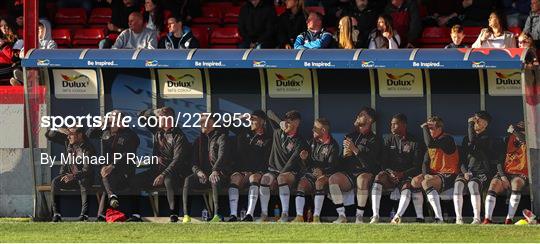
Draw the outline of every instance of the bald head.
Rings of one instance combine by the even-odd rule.
[[[134,12],[129,15],[128,22],[129,27],[133,32],[138,33],[142,32],[144,28],[144,19],[142,14],[138,12]]]

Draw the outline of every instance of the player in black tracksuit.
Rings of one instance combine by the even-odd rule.
[[[88,138],[98,139],[101,140],[103,148],[103,155],[108,158],[109,165],[103,165],[100,172],[103,185],[105,191],[103,195],[109,199],[109,206],[116,209],[120,204],[117,193],[121,192],[126,193],[136,169],[136,165],[128,162],[126,157],[128,153],[135,154],[140,143],[140,139],[136,133],[128,127],[119,127],[112,125],[103,130],[98,127],[93,127],[87,130],[86,134]],[[114,117],[118,114],[123,115],[119,110],[114,110],[110,112]],[[99,211],[98,220],[105,221],[101,211]],[[115,154],[120,154],[121,158],[115,160]],[[100,210],[104,210],[104,204],[100,204]]]
[[[411,182],[412,178],[420,173],[424,155],[424,144],[412,135],[407,132],[407,117],[400,113],[393,116],[390,125],[391,129],[391,133],[383,136],[383,145],[381,159],[381,171],[376,175],[373,185],[371,195],[373,215],[370,223],[377,223],[379,220],[379,207],[383,189],[388,190],[392,190],[397,187],[401,192],[398,208],[395,216],[392,221],[394,223],[399,223],[410,202],[412,193],[411,190]]]
[[[372,126],[375,121],[375,110],[368,107],[363,107],[358,114],[354,123],[354,127],[355,131],[346,135],[343,144],[343,157],[340,171],[332,175],[329,179],[329,190],[338,214],[338,218],[334,223],[346,223],[343,192],[350,192],[356,185],[357,199],[356,224],[363,222],[363,215],[369,194],[369,190],[374,176],[380,171],[379,158],[382,146],[381,140],[372,130]]]
[[[246,127],[242,125],[238,127],[229,127],[236,135],[236,156],[234,166],[235,170],[231,177],[229,189],[229,202],[231,214],[230,222],[237,221],[237,214],[239,194],[239,188],[244,188],[249,182],[248,201],[248,206],[246,215],[242,221],[253,222],[253,214],[258,200],[260,180],[263,172],[266,172],[268,165],[268,160],[272,144],[272,133],[268,128],[269,124],[266,114],[260,110],[256,110],[251,113],[250,118],[250,126]]]
[[[183,178],[189,174],[189,160],[191,156],[191,146],[182,130],[178,127],[174,127],[172,119],[165,122],[165,117],[170,116],[174,117],[175,113],[173,109],[168,107],[164,107],[156,110],[150,109],[141,112],[140,115],[145,117],[156,116],[160,121],[159,127],[146,127],[153,133],[153,156],[157,156],[159,163],[151,165],[149,170],[134,175],[132,184],[137,192],[141,190],[154,187],[165,186],[167,193],[170,215],[170,222],[177,222],[179,209],[174,196],[179,192],[179,187]],[[131,218],[127,221],[141,221],[140,216],[136,207]]]
[[[72,160],[70,160],[61,165],[59,175],[54,178],[51,183],[51,193],[53,200],[52,207],[53,217],[53,221],[57,222],[61,221],[61,215],[57,207],[59,199],[58,196],[58,192],[62,189],[67,189],[80,188],[81,198],[81,213],[79,217],[79,221],[84,221],[88,220],[88,210],[87,189],[91,186],[93,179],[93,171],[92,166],[88,163],[77,163]],[[62,128],[57,131],[52,130],[48,130],[45,135],[47,139],[53,142],[65,145],[66,151],[64,157],[72,156],[75,157],[88,157],[95,156],[95,150],[85,137],[83,129],[74,127],[68,129]]]
[[[285,120],[281,121],[272,111],[268,111],[269,118],[273,121],[272,126],[274,128],[272,144],[269,160],[269,166],[267,172],[263,176],[261,180],[260,193],[261,213],[261,217],[260,221],[266,221],[268,214],[268,205],[270,198],[270,186],[275,189],[276,181],[279,187],[279,193],[282,206],[282,214],[280,220],[282,222],[288,221],[288,217],[290,194],[290,188],[297,180],[297,176],[303,169],[300,157],[300,152],[306,148],[305,141],[298,133],[298,129],[301,119],[300,113],[295,110],[285,113]],[[279,122],[280,127],[276,126]]]
[[[328,177],[334,173],[338,165],[339,157],[339,146],[335,139],[331,136],[330,129],[330,122],[325,118],[319,118],[315,120],[313,128],[313,137],[309,144],[309,151],[303,150],[300,155],[305,169],[303,175],[298,184],[296,200],[296,217],[293,222],[305,222],[303,217],[305,201],[305,195],[314,192],[315,194],[314,201],[313,222],[320,222],[320,216],[326,193],[327,195]]]
[[[202,116],[200,121],[201,125],[201,135],[195,140],[193,154],[192,174],[187,177],[184,182],[183,193],[183,200],[184,214],[183,223],[187,223],[191,221],[188,205],[192,189],[207,189],[211,187],[214,206],[214,216],[211,221],[220,223],[221,219],[218,214],[219,206],[219,193],[228,181],[231,168],[231,145],[228,136],[228,131],[220,127],[214,127],[215,120],[212,117]]]
[[[472,224],[481,224],[481,219],[480,215],[482,202],[481,201],[481,194],[486,185],[487,180],[493,176],[492,172],[495,168],[502,150],[501,143],[488,135],[488,126],[491,120],[491,116],[485,111],[480,111],[468,120],[468,135],[463,138],[462,147],[462,155],[465,156],[464,161],[461,165],[461,173],[456,179],[454,185],[454,191],[453,198],[457,224],[463,224],[462,214],[463,196],[463,190],[467,184],[471,198],[471,202],[473,209],[474,216]]]

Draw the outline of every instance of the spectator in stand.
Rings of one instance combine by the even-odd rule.
[[[292,49],[296,38],[299,34],[306,30],[306,13],[304,9],[304,0],[285,0],[286,8],[287,8],[285,12],[281,14],[278,18],[279,27],[278,28],[278,40],[280,48]]]
[[[533,49],[527,53],[525,59],[526,67],[537,66],[539,65],[538,59],[536,53],[535,43],[530,34],[523,32],[519,35],[518,40],[518,47],[521,48],[528,48]]]
[[[500,0],[500,4],[501,4],[507,19],[508,27],[522,27],[524,24],[531,10],[530,6],[531,4],[531,0]]]
[[[164,18],[164,11],[161,6],[159,1],[157,0],[145,0],[144,9],[144,20],[146,24],[146,28],[156,31],[159,35],[163,29],[165,21]],[[168,17],[170,16],[165,16]]]
[[[353,18],[348,16],[345,16],[340,19],[338,26],[338,31],[335,37],[336,41],[338,44],[338,48],[345,49],[353,49],[357,47],[355,42],[353,40],[354,27],[353,26]]]
[[[449,27],[453,26],[457,24],[461,24],[461,20],[459,18],[459,13],[461,8],[460,3],[456,0],[447,0],[443,1],[437,0],[428,0],[424,3],[427,9],[428,15],[423,21],[423,26],[444,27]]]
[[[315,12],[311,12],[308,16],[307,25],[307,31],[304,32],[297,36],[294,46],[295,49],[319,49],[332,48],[333,42],[333,38],[331,33],[327,32],[323,29],[323,16],[319,13]]]
[[[198,17],[202,15],[201,0],[166,0],[161,2],[162,8],[166,10],[185,21],[182,23],[186,24],[190,23],[193,18]]]
[[[353,41],[355,42],[355,46],[359,48],[367,48],[369,35],[374,28],[377,21],[377,13],[370,7],[370,3],[376,0],[369,1],[367,0],[356,0],[351,2],[351,6],[345,14],[345,15],[353,17],[353,25],[354,29],[353,36]]]
[[[392,17],[388,15],[382,15],[378,17],[376,29],[372,31],[369,37],[369,49],[398,49],[401,43],[401,39],[399,34],[393,28]]]
[[[530,14],[527,19],[524,27],[523,32],[530,34],[535,43],[535,46],[540,46],[540,0],[532,0],[531,3],[531,10]]]
[[[187,26],[183,25],[183,21],[178,17],[170,17],[167,22],[169,33],[164,37],[163,37],[159,43],[158,48],[163,49],[184,49],[197,48],[200,46],[198,40],[193,35],[190,28]]]
[[[107,26],[108,31],[114,33],[119,33],[128,28],[128,18],[131,13],[139,11],[139,7],[134,0],[106,0],[110,1],[112,12],[111,18],[111,22]]]
[[[489,15],[489,27],[482,29],[480,34],[477,40],[473,43],[472,48],[516,48],[516,40],[515,35],[507,30],[506,19],[500,12],[494,11]]]
[[[262,0],[250,0],[245,3],[241,9],[239,17],[239,31],[242,38],[242,43],[240,44],[240,48],[276,48],[276,40],[275,36],[276,32],[275,27],[276,14],[274,6],[272,4],[266,3]]]
[[[399,35],[402,40],[401,42],[403,46],[408,47],[412,47],[415,40],[420,37],[422,30],[422,26],[418,8],[416,0],[391,0],[385,9],[385,14],[391,15],[393,22],[393,28]]]
[[[354,0],[330,0],[327,2],[331,2],[330,6],[326,7],[325,10],[325,14],[324,18],[325,24],[326,22],[328,26],[337,26],[337,24],[338,20],[346,14],[344,13],[350,12],[351,2],[351,1],[354,2]]]
[[[489,17],[490,13],[496,8],[497,0],[462,0],[462,8],[461,12],[462,24],[465,26],[485,26],[488,24],[486,21]]]
[[[15,26],[16,26],[15,22],[7,18],[2,18],[0,21],[0,79],[10,79],[11,75],[13,68],[12,68],[14,61],[15,56],[14,55],[15,53],[13,49],[13,45],[17,42],[17,38]]]
[[[454,48],[468,48],[468,46],[464,44],[462,44],[462,42],[465,36],[464,33],[463,27],[460,25],[455,25],[451,28],[451,32],[450,34],[452,42],[446,46],[445,45],[445,49]]]
[[[14,19],[16,23],[15,29],[22,30],[23,28],[23,0],[8,0],[7,8],[7,12],[8,14],[7,18],[12,19]],[[44,23],[44,24],[48,30],[52,29],[50,23],[47,19],[47,1],[43,0],[42,0],[40,1],[39,2],[39,16],[40,22]]]
[[[129,23],[129,29],[124,30],[118,37],[116,41],[112,47],[114,49],[134,49],[138,48],[147,49],[156,49],[157,45],[157,39],[156,32],[150,29],[146,28],[143,19],[143,15],[138,12],[134,12],[129,15],[128,25]]]

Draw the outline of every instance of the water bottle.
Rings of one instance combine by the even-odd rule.
[[[273,212],[274,214],[274,219],[277,221],[281,216],[281,211],[278,204],[276,204]]]
[[[246,209],[242,209],[240,213],[240,218],[241,220],[245,218],[247,212]]]
[[[203,221],[208,221],[208,214],[209,214],[207,210],[205,209],[203,209],[202,212],[201,216]]]
[[[394,208],[393,207],[390,213],[390,217],[389,215],[390,219],[393,219],[395,216],[396,212]]]
[[[313,220],[313,213],[311,208],[309,209],[308,210],[306,214],[305,221],[306,222],[312,222]]]

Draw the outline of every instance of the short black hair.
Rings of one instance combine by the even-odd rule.
[[[365,113],[372,118],[373,121],[376,121],[376,112],[373,108],[365,106],[364,107],[363,106],[359,112],[358,111],[357,118],[361,113]]]
[[[492,118],[490,114],[486,111],[482,111],[484,110],[480,111],[479,111],[475,113],[475,117],[476,115],[477,117],[485,120],[489,123],[490,123]]]
[[[398,113],[394,115],[393,114],[392,119],[397,119],[397,120],[406,124],[407,124],[407,116],[405,114],[401,113]]]
[[[288,111],[285,115],[285,120],[301,120],[301,116],[299,112],[300,111],[294,110],[290,110],[292,111]]]

